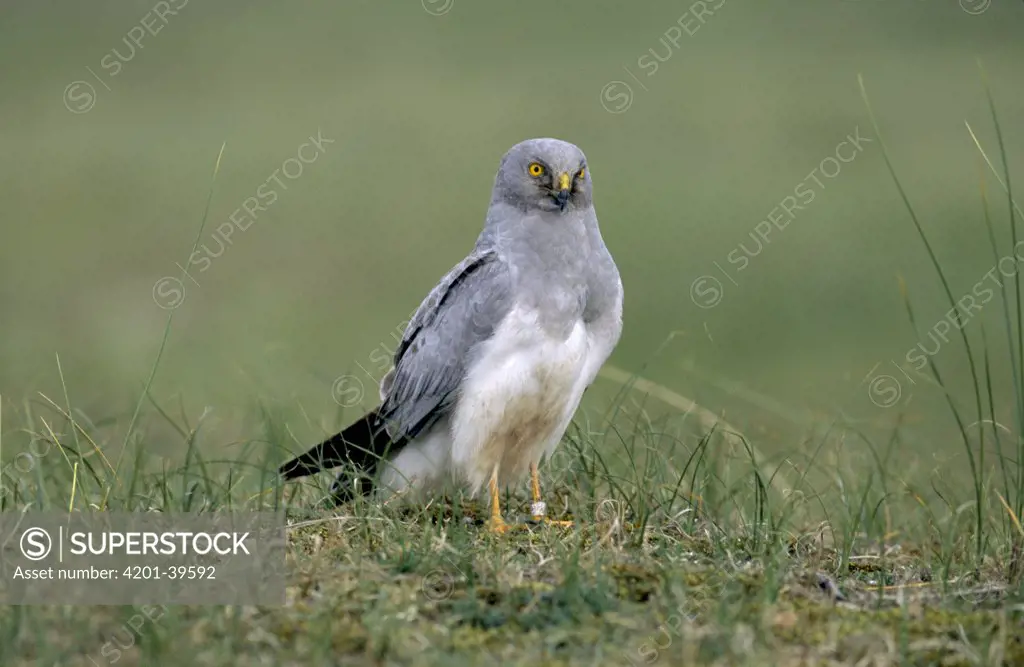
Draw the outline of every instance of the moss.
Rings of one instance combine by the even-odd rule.
[[[795,614],[795,622],[771,626],[770,631],[775,639],[794,645],[818,645],[836,641],[837,658],[855,662],[865,655],[877,650],[879,642],[889,645],[896,641],[902,643],[916,664],[969,664],[964,651],[959,648],[969,646],[976,651],[995,642],[1001,646],[1006,664],[1024,664],[1024,635],[1018,622],[1016,633],[1002,633],[1002,629],[1014,622],[1001,612],[915,605],[913,609],[907,607],[858,609],[820,604],[808,599],[790,599],[782,608]]]
[[[636,564],[615,564],[608,567],[608,572],[616,583],[615,592],[616,596],[622,599],[643,603],[647,603],[662,585],[663,577],[660,570]]]

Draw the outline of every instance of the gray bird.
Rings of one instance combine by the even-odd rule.
[[[601,236],[592,200],[592,180],[585,156],[577,146],[554,138],[521,141],[502,156],[484,226],[471,253],[447,273],[419,306],[394,354],[393,367],[380,383],[381,405],[341,432],[279,468],[286,480],[342,465],[348,466],[331,488],[336,503],[373,489],[373,482],[355,483],[376,476],[381,486],[394,493],[431,492],[450,479],[463,483],[475,496],[488,483],[491,497],[490,529],[505,532],[497,491],[531,473],[534,520],[547,520],[538,482],[537,463],[554,452],[589,386],[619,340],[622,327],[623,289],[618,269]]]

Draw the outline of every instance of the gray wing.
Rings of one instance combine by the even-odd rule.
[[[511,308],[511,283],[507,264],[493,251],[476,251],[453,268],[423,301],[411,320],[395,353],[394,367],[381,382],[382,405],[380,413],[392,438],[412,438],[450,412],[461,384],[480,345],[489,339]]]

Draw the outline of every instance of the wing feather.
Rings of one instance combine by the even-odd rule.
[[[480,345],[489,339],[511,308],[511,284],[508,266],[495,251],[486,250],[473,253],[453,268],[428,295],[414,315],[395,353],[394,366],[381,383],[382,404],[380,413],[387,424],[388,433],[394,438],[413,438],[451,411],[461,384]]]

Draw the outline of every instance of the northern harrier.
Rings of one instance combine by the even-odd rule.
[[[380,383],[381,405],[341,432],[279,468],[286,480],[346,464],[372,480],[379,466],[379,484],[393,492],[430,492],[450,477],[465,484],[475,496],[488,483],[491,497],[490,529],[505,532],[499,501],[499,488],[532,474],[533,519],[544,520],[537,468],[541,458],[553,454],[584,395],[621,335],[623,290],[617,267],[603,241],[592,201],[592,181],[586,158],[578,146],[555,139],[531,139],[513,146],[501,160],[484,226],[472,252],[449,272],[419,306],[395,353],[392,368]],[[350,472],[342,472],[331,489],[337,503],[350,499],[356,488],[366,494],[373,482],[356,485]]]

